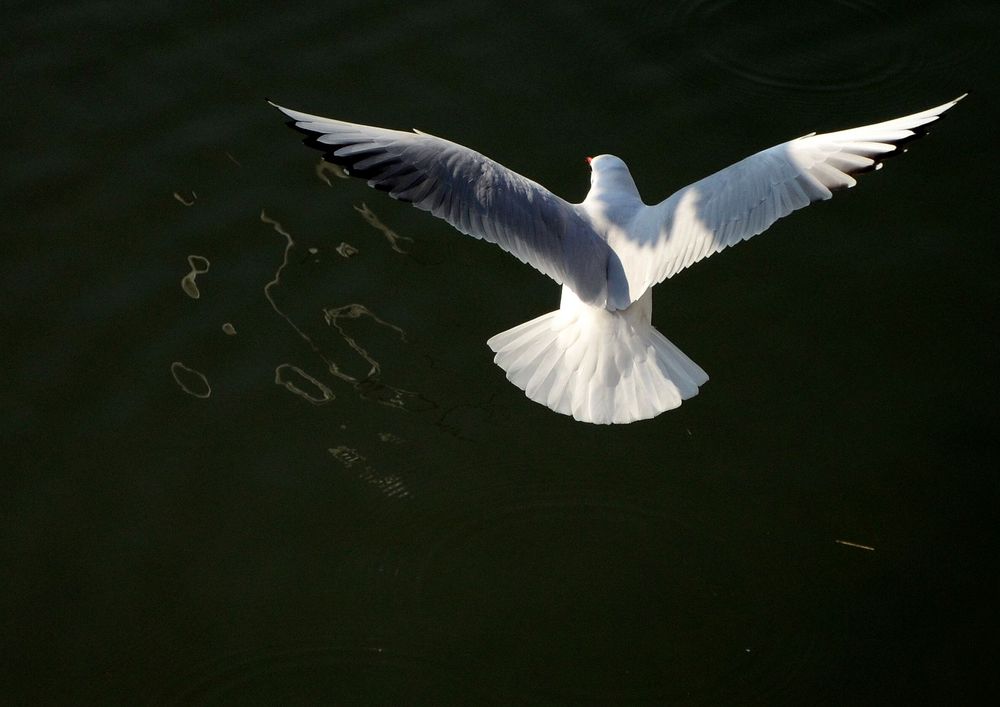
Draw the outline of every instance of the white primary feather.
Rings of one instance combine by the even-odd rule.
[[[857,174],[880,168],[883,159],[899,152],[900,146],[918,136],[965,95],[940,106],[904,117],[849,130],[807,135],[764,150],[680,190],[654,207],[643,204],[625,162],[606,154],[591,159],[591,189],[582,204],[570,204],[536,183],[466,147],[420,132],[403,132],[334,120],[275,106],[291,119],[290,125],[307,135],[305,143],[324,152],[324,157],[375,187],[447,221],[461,232],[496,244],[563,285],[561,308],[495,336],[488,341],[507,377],[533,400],[579,420],[596,423],[625,423],[654,416],[695,395],[709,376],[651,325],[651,287],[691,264],[767,229],[775,221],[817,200],[829,199],[835,190],[855,186]]]

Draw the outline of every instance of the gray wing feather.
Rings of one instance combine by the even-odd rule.
[[[606,242],[597,235],[576,207],[534,182],[471,149],[419,131],[412,133],[344,122],[287,109],[271,103],[291,119],[290,125],[307,136],[304,143],[323,152],[326,160],[343,167],[350,176],[366,179],[369,185],[446,221],[462,233],[493,243],[562,284],[568,285],[583,301],[602,307],[607,301],[607,270],[617,259]]]

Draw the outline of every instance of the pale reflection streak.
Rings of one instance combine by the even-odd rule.
[[[408,254],[409,251],[402,248],[399,244],[402,241],[414,242],[412,238],[398,235],[391,229],[380,221],[373,211],[363,201],[360,207],[356,206],[353,207],[365,220],[371,226],[382,233],[394,251],[401,254]]]
[[[186,199],[177,191],[173,192],[173,196],[178,202],[187,207],[193,206],[198,198],[196,193],[192,190],[190,199]]]
[[[350,244],[345,242],[341,242],[341,244],[335,249],[342,257],[347,258],[353,257],[355,255],[360,251]]]
[[[326,363],[328,368],[337,366],[336,364],[325,356],[322,351],[308,335],[296,325],[294,321],[280,309],[271,294],[272,289],[280,284],[281,274],[289,263],[289,254],[295,243],[290,233],[277,221],[269,217],[264,210],[261,210],[260,219],[263,223],[270,225],[279,234],[286,239],[282,262],[276,271],[272,280],[267,283],[264,288],[264,295],[274,311],[289,325],[310,348],[317,355]],[[275,380],[276,384],[282,385],[292,392],[297,394],[311,402],[318,403],[300,390],[294,389],[285,381],[281,377],[281,369],[290,364],[280,364],[275,370]],[[326,402],[333,399],[332,394],[329,398],[321,401]]]
[[[413,242],[412,238],[400,235],[384,224],[363,201],[360,206],[353,207],[365,220],[372,227],[382,233],[394,251],[401,254],[408,254],[409,251],[403,248],[399,243],[404,241]],[[340,179],[348,179],[348,174],[339,166],[322,159],[315,166],[315,173],[318,178],[332,188],[333,184],[329,177],[331,174]],[[339,253],[345,257],[355,254],[358,251],[348,244],[343,243],[337,249]],[[340,249],[345,246],[351,249],[351,253],[345,253]]]
[[[405,343],[405,334],[402,329],[382,320],[361,304],[352,304],[323,310],[326,322],[335,328],[349,346],[369,364],[369,372],[362,378],[357,378],[341,370],[338,364],[327,355],[277,304],[272,294],[273,289],[281,283],[281,275],[289,263],[290,252],[295,245],[294,239],[281,223],[271,218],[262,210],[259,216],[262,222],[271,226],[274,230],[285,238],[285,246],[282,261],[272,280],[265,285],[264,294],[272,308],[299,336],[324,363],[330,374],[351,385],[364,397],[388,406],[405,409],[404,398],[416,398],[415,393],[383,384],[375,380],[380,371],[378,362],[350,336],[342,329],[337,320],[341,318],[356,318],[367,316],[377,323],[396,331]]]
[[[405,332],[400,328],[381,319],[362,304],[350,304],[340,307],[323,309],[324,317],[327,323],[335,328],[350,347],[371,366],[366,378],[370,378],[380,373],[380,367],[377,361],[362,347],[357,343],[355,339],[345,332],[338,322],[340,318],[357,319],[363,316],[368,317],[377,323],[393,330],[398,334],[402,342],[406,343]],[[346,374],[336,373],[346,380],[357,382],[358,380]]]
[[[196,255],[188,255],[188,262],[191,269],[181,280],[181,288],[187,295],[193,299],[200,299],[200,291],[196,283],[196,276],[209,272],[210,264],[208,259],[202,256]]]
[[[374,486],[386,496],[397,498],[405,498],[411,495],[401,477],[395,474],[382,474],[375,470],[357,450],[344,445],[328,449],[329,453],[347,469],[358,468],[357,475],[359,479]]]
[[[205,399],[211,396],[211,387],[205,375],[198,371],[193,369],[178,361],[173,361],[170,367],[171,373],[175,381],[184,392],[196,398]]]
[[[348,175],[339,166],[321,159],[315,167],[315,173],[318,178],[329,186],[333,185],[328,175],[333,174],[336,178],[347,179]]]
[[[324,404],[335,399],[335,396],[330,388],[298,367],[284,362],[275,368],[275,383],[284,387],[289,391],[314,405]],[[315,387],[320,395],[311,395],[298,385],[289,374],[293,374]]]

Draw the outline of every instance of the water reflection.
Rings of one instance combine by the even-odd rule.
[[[298,367],[291,364],[284,363],[275,367],[275,383],[286,388],[290,392],[315,405],[324,404],[336,398],[330,388]],[[311,394],[305,391],[301,385],[295,381],[296,377],[300,381],[312,386],[319,394]]]
[[[187,295],[193,299],[199,299],[201,295],[200,290],[196,282],[197,275],[208,273],[210,266],[209,260],[203,256],[195,255],[189,255],[187,259],[189,264],[190,270],[181,280],[181,288]]]
[[[405,332],[401,328],[382,319],[365,306],[357,303],[322,308],[325,322],[337,332],[343,342],[367,364],[367,373],[357,376],[345,371],[342,366],[323,350],[277,303],[274,297],[274,290],[281,285],[281,278],[290,261],[290,254],[296,243],[289,231],[279,222],[269,217],[263,209],[260,214],[260,221],[269,225],[286,240],[282,260],[271,281],[264,286],[265,297],[273,309],[325,364],[327,372],[343,382],[350,384],[361,397],[392,407],[403,409],[426,409],[435,405],[417,393],[383,383],[379,379],[381,368],[377,360],[355,338],[344,330],[341,320],[364,317],[396,333],[402,343],[406,342]]]
[[[184,197],[177,191],[173,192],[173,196],[178,202],[187,207],[190,207],[194,205],[197,199],[197,194],[192,189],[190,199]]]
[[[339,166],[321,159],[315,166],[315,173],[317,177],[327,185],[332,187],[333,185],[328,175],[332,175],[336,178],[343,179],[347,179],[348,175]]]
[[[329,453],[346,468],[355,470],[359,479],[375,487],[385,495],[394,498],[405,498],[411,496],[401,476],[394,474],[385,474],[377,471],[358,450],[345,445],[327,449]]]
[[[200,372],[189,367],[179,361],[174,361],[170,367],[171,374],[178,385],[184,392],[194,397],[204,399],[210,397],[212,391],[209,383],[205,375]]]
[[[366,306],[359,304],[350,304],[339,307],[327,308],[323,310],[325,321],[339,332],[347,344],[371,366],[365,378],[369,379],[380,374],[380,364],[341,327],[340,319],[357,319],[365,316],[380,325],[396,332],[401,342],[406,343],[405,333],[402,329],[383,320],[373,313]],[[360,382],[358,379],[338,371],[330,371],[350,382]]]
[[[346,242],[341,242],[339,246],[335,249],[342,257],[346,258],[350,258],[359,253],[359,251],[357,248]]]
[[[408,250],[403,248],[400,243],[404,241],[413,243],[413,239],[405,236],[401,236],[383,223],[364,201],[360,206],[354,206],[355,211],[361,214],[365,221],[375,229],[382,233],[394,251],[401,254],[409,254]]]

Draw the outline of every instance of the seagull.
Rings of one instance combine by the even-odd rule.
[[[289,119],[288,124],[305,135],[304,143],[323,152],[323,158],[389,195],[434,215],[464,234],[493,243],[562,285],[560,308],[491,337],[487,342],[508,379],[532,400],[579,421],[598,424],[625,423],[651,418],[696,395],[709,375],[651,325],[652,287],[696,262],[762,232],[779,219],[814,202],[829,199],[834,191],[855,186],[858,174],[881,169],[883,159],[903,152],[902,146],[926,133],[928,126],[968,94],[913,115],[841,131],[806,135],[763,150],[679,190],[654,206],[644,204],[624,160],[606,153],[589,158],[591,188],[582,203],[569,203],[539,184],[471,149],[418,130],[407,132],[341,121],[288,109],[268,101]]]

